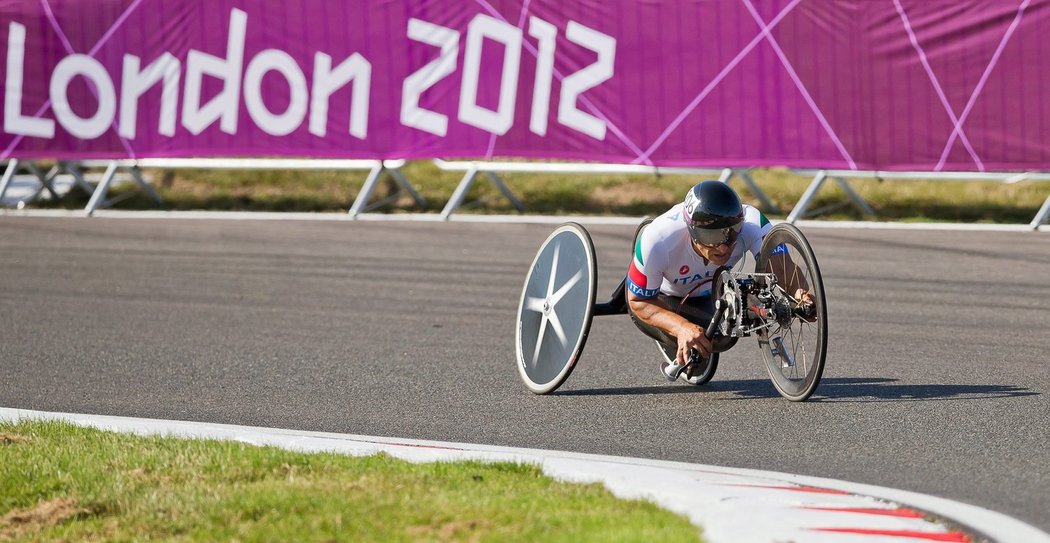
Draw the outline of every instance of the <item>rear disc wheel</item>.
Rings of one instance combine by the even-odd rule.
[[[582,353],[592,320],[596,289],[597,267],[593,244],[587,230],[577,223],[565,223],[554,230],[540,247],[525,279],[517,312],[515,346],[519,375],[528,389],[537,394],[547,394],[558,388],[568,377]]]

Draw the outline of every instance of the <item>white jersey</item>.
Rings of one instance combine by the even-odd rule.
[[[627,280],[628,290],[639,298],[654,298],[660,293],[676,297],[699,296],[710,292],[714,273],[719,266],[706,261],[694,250],[686,224],[681,216],[683,204],[678,204],[657,218],[645,228],[637,241]],[[731,267],[740,261],[746,251],[750,251],[756,258],[763,239],[772,226],[764,215],[757,208],[743,204],[744,221],[731,256],[725,265]]]

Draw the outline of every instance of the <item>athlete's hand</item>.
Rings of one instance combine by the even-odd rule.
[[[701,357],[707,357],[711,353],[712,345],[710,340],[706,337],[703,328],[691,323],[682,327],[677,335],[678,345],[677,356],[677,360],[680,365],[688,364],[690,349],[696,349],[699,353]]]
[[[803,289],[796,289],[793,295],[793,297],[799,307],[812,307],[815,303],[810,293]],[[814,322],[816,319],[816,312],[810,317],[801,317],[808,322]]]

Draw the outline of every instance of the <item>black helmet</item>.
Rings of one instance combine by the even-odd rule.
[[[733,243],[741,229],[744,215],[741,202],[734,190],[724,183],[708,179],[697,184],[690,189],[684,200],[683,217],[693,240],[705,245],[712,246],[724,243],[729,244]]]

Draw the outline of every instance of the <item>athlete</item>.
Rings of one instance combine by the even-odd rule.
[[[689,190],[684,200],[648,224],[643,223],[636,236],[634,257],[629,269],[626,283],[629,315],[639,328],[658,343],[665,353],[662,372],[672,382],[684,373],[686,381],[696,385],[715,355],[733,346],[733,338],[719,337],[713,343],[703,333],[715,312],[711,291],[716,270],[722,266],[732,267],[742,259],[746,251],[757,257],[763,238],[773,226],[757,208],[742,204],[734,189],[719,181],[710,180],[698,183]],[[796,278],[793,282],[782,282],[800,303],[812,303],[812,297],[806,292],[809,287]],[[778,277],[796,277],[801,275],[774,269]]]

